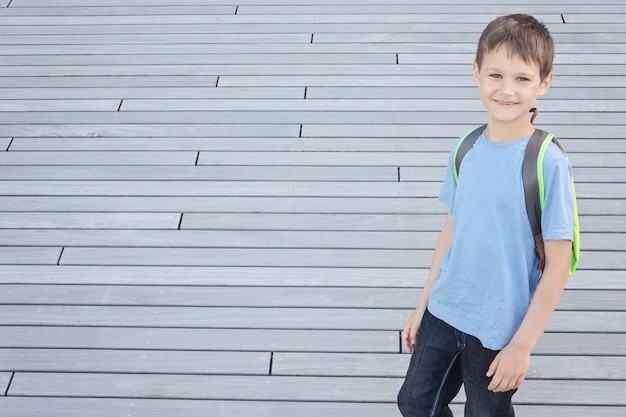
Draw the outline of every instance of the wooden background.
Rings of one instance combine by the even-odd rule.
[[[446,210],[436,199],[449,150],[456,137],[486,119],[470,74],[475,44],[484,26],[498,15],[516,12],[532,13],[547,24],[557,44],[556,77],[548,96],[540,99],[538,125],[555,133],[568,149],[575,170],[582,229],[582,260],[534,354],[527,381],[516,396],[518,416],[618,417],[626,415],[626,138],[626,5],[622,0],[500,1],[495,4],[470,0],[419,1],[399,0],[182,0],[0,0],[0,353],[0,416],[244,416],[397,416],[395,398],[410,357],[400,353],[399,332],[417,300]],[[453,407],[461,416],[463,394]]]

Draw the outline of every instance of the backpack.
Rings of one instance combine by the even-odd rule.
[[[540,129],[536,129],[532,135],[527,145],[522,166],[522,175],[527,213],[535,243],[535,253],[539,260],[538,269],[543,271],[545,264],[545,253],[541,227],[541,215],[545,197],[543,171],[543,160],[549,144],[553,142],[566,154],[565,150],[553,135]],[[467,133],[458,143],[454,151],[454,177],[457,182],[462,160],[485,129],[487,125],[483,125]],[[572,253],[569,274],[573,274],[578,263],[580,248],[580,236],[577,204],[573,179],[571,186],[574,199],[574,217],[572,247]]]

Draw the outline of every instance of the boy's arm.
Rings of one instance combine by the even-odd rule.
[[[405,352],[412,353],[416,343],[417,335],[423,316],[428,304],[430,292],[435,282],[439,277],[440,271],[440,263],[451,245],[452,239],[452,216],[448,215],[437,241],[429,273],[419,300],[417,307],[406,323],[402,332],[402,344]]]
[[[530,360],[530,354],[558,303],[569,276],[569,268],[572,246],[571,240],[546,240],[545,245],[546,264],[543,273],[524,319],[508,345],[496,356],[487,373],[487,377],[493,377],[488,389],[494,392],[502,392],[517,388],[521,385],[524,380]]]

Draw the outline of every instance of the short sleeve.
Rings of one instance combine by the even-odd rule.
[[[572,189],[572,183],[573,177],[571,165],[561,150],[555,145],[551,144],[544,160],[544,188],[545,196],[544,205],[542,213],[542,231],[544,240],[573,240],[574,211],[574,197]]]
[[[439,195],[438,197],[441,202],[447,205],[448,214],[451,214],[453,210],[456,191],[456,181],[454,177],[453,164],[454,149],[456,148],[456,142],[454,147],[451,151],[449,155],[446,171]]]

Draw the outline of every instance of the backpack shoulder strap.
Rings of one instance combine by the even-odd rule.
[[[458,181],[458,176],[460,169],[461,163],[464,157],[467,153],[474,145],[477,140],[486,128],[487,125],[483,125],[469,132],[461,139],[459,141],[456,146],[453,158],[454,160],[454,173],[455,181]]]
[[[541,225],[541,215],[544,204],[545,196],[545,190],[543,172],[543,160],[548,147],[551,142],[556,144],[563,152],[567,156],[565,149],[557,139],[551,134],[540,129],[536,129],[530,139],[526,149],[522,167],[522,175],[527,213],[535,241],[536,252],[539,259],[538,269],[544,270],[545,262],[545,253]],[[579,256],[579,231],[578,214],[574,184],[573,180],[571,185],[574,198],[574,218],[572,248],[572,256],[570,266],[570,276],[575,271]]]
[[[536,129],[529,140],[526,149],[522,165],[522,177],[524,189],[524,194],[527,214],[535,242],[535,250],[536,254],[539,259],[538,269],[543,270],[545,263],[545,254],[541,226],[541,215],[543,203],[543,155],[551,139],[552,135],[540,129]]]
[[[536,247],[541,254],[539,264],[542,270],[544,265],[542,261],[546,259],[543,250],[543,237],[541,234],[541,212],[543,208],[545,197],[545,189],[543,175],[543,159],[550,143],[553,143],[559,147],[567,159],[567,153],[564,147],[551,133],[542,132],[540,135],[541,141],[537,138],[531,149],[527,149],[527,155],[530,153],[535,154],[536,148],[539,144],[539,149],[537,155],[534,159],[536,172],[536,184],[537,188],[533,197],[533,205],[539,208],[538,215],[539,229],[538,227],[539,235],[535,232],[535,226],[531,226],[534,234]],[[576,199],[576,189],[574,185],[574,181],[572,178],[572,195],[574,199],[574,218],[572,244],[572,256],[570,262],[570,267],[569,274],[572,275],[576,269],[580,255],[580,226],[578,220],[578,205]],[[524,192],[526,192],[526,174],[523,174],[524,178]],[[528,211],[528,218],[532,225],[533,221],[531,218],[530,211]],[[532,165],[531,154],[528,158],[528,164]],[[528,207],[529,203],[527,198],[526,206]],[[525,154],[524,164],[527,163]]]
[[[536,129],[532,135],[527,145],[522,166],[522,177],[524,188],[526,207],[533,235],[541,234],[541,215],[543,196],[543,184],[540,185],[539,182],[543,183],[543,158],[540,158],[540,153],[544,154],[548,144],[553,136],[550,134],[540,129]]]

